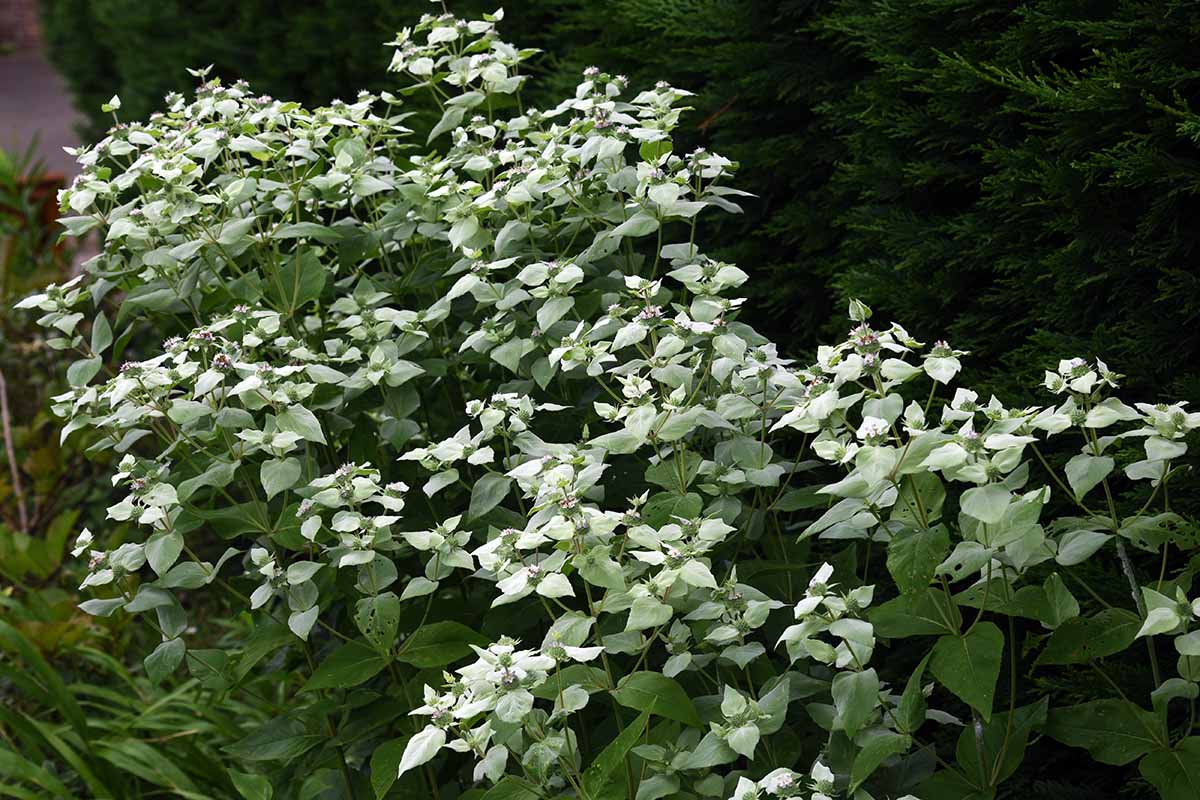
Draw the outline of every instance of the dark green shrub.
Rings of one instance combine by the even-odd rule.
[[[295,3],[261,0],[233,4],[219,0],[167,0],[147,3],[142,0],[42,0],[44,31],[53,58],[65,75],[80,109],[88,116],[91,136],[99,137],[112,121],[99,107],[115,93],[121,96],[124,110],[134,118],[143,118],[162,108],[165,93],[190,89],[194,81],[185,69],[214,65],[213,74],[247,79],[257,91],[306,102],[341,97],[349,102],[360,88],[378,89],[389,56],[381,44],[430,6],[421,0],[344,2],[318,0]]]
[[[627,72],[636,80],[663,76],[698,92],[690,120],[678,133],[688,146],[712,146],[747,166],[746,179],[760,195],[743,216],[716,226],[714,250],[773,280],[753,298],[770,312],[768,330],[797,349],[814,344],[818,327],[831,324],[832,296],[859,296],[890,314],[903,306],[918,333],[945,331],[976,356],[972,378],[1011,393],[1053,352],[1105,352],[1138,390],[1150,395],[1188,393],[1198,385],[1194,259],[1197,119],[1188,109],[1198,90],[1200,6],[1178,0],[1099,2],[1047,0],[1024,4],[791,0],[615,0],[598,11],[592,0],[530,0],[510,26],[513,37],[543,49],[533,103],[557,96],[591,62]],[[215,2],[145,4],[131,0],[42,0],[51,47],[97,132],[108,123],[98,107],[116,90],[134,119],[160,107],[162,95],[191,85],[185,68],[215,63],[214,74],[246,78],[256,90],[311,103],[379,88],[386,53],[378,45],[429,5],[421,2],[307,3],[297,8],[256,0],[233,7]],[[453,3],[459,14],[483,10],[482,3]]]
[[[827,100],[821,110],[847,147],[829,187],[841,206],[839,243],[818,269],[835,277],[836,288],[892,312],[908,308],[924,330],[945,330],[984,364],[988,385],[1020,381],[1053,352],[1106,352],[1137,389],[1147,395],[1194,390],[1200,377],[1197,281],[1197,118],[1190,110],[1200,93],[1200,5],[1168,1],[995,3],[916,0],[902,4],[841,0],[818,21],[819,28],[873,66],[870,73]]]

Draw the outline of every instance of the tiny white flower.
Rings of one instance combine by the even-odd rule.
[[[856,433],[857,436],[864,441],[871,443],[879,443],[886,438],[889,428],[887,421],[881,418],[872,416],[865,416],[863,421]]]
[[[73,557],[79,557],[83,552],[89,548],[93,541],[93,535],[88,528],[84,528],[76,540],[75,545],[71,552]]]

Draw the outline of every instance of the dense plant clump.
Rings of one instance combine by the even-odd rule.
[[[427,136],[413,137],[402,97],[388,92],[312,109],[209,79],[145,123],[122,123],[78,156],[84,172],[61,197],[70,234],[99,233],[104,246],[83,277],[25,299],[61,349],[78,351],[55,407],[70,435],[120,459],[104,530],[82,530],[73,552],[87,562],[85,611],[102,618],[136,618],[157,633],[143,670],[156,683],[185,668],[221,702],[267,694],[270,718],[243,717],[241,738],[225,748],[228,786],[245,798],[384,797],[586,798],[992,798],[1049,737],[1106,765],[1130,765],[1167,800],[1193,797],[1200,780],[1200,736],[1193,735],[1200,668],[1200,601],[1191,588],[1194,525],[1172,510],[1170,488],[1200,417],[1184,405],[1127,404],[1116,393],[1121,378],[1098,359],[1065,358],[1044,374],[1039,406],[1009,405],[959,384],[965,352],[939,340],[929,346],[851,301],[849,335],[798,365],[742,319],[744,270],[704,254],[701,214],[739,211],[733,162],[705,149],[679,150],[673,138],[690,93],[663,83],[635,92],[626,78],[589,67],[570,97],[539,109],[522,100],[523,63],[533,55],[497,38],[498,14],[474,20],[432,15],[396,36],[390,70],[442,112]],[[1146,691],[1130,697],[1109,677],[1105,659],[1127,650],[1144,667]],[[1123,608],[1091,588],[1086,567],[1113,562],[1128,585]],[[1082,664],[1098,674],[1094,696],[1057,695],[1053,678]],[[188,615],[198,597],[229,603],[225,617]],[[1130,549],[1162,558],[1162,573],[1139,576]],[[1048,438],[1073,452],[1061,471],[1042,456]],[[1128,486],[1146,487],[1139,504],[1125,501]]]

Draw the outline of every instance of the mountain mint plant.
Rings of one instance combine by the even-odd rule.
[[[1046,374],[1044,407],[1013,409],[957,383],[965,353],[940,340],[929,347],[852,302],[849,335],[805,365],[753,330],[737,293],[748,273],[703,252],[702,217],[739,211],[734,162],[702,149],[680,152],[672,139],[690,94],[665,83],[635,91],[624,77],[589,67],[572,97],[539,110],[521,100],[530,52],[498,38],[499,13],[476,21],[429,15],[391,42],[399,90],[308,109],[209,78],[144,123],[118,123],[101,143],[75,151],[83,172],[61,196],[69,235],[97,234],[103,247],[80,278],[30,298],[57,349],[78,352],[54,408],[70,435],[119,461],[105,529],[78,535],[90,615],[143,620],[157,640],[143,667],[156,682],[184,669],[219,698],[267,696],[271,721],[249,726],[229,753],[229,786],[247,798],[783,798],[992,798],[1043,735],[1085,750],[1104,765],[1134,762],[1164,798],[1192,798],[1200,779],[1200,738],[1192,728],[1200,673],[1199,600],[1172,556],[1194,549],[1194,526],[1170,509],[1168,487],[1200,417],[1185,406],[1124,403],[1117,376],[1100,360],[1066,359]],[[1074,704],[1039,676],[1069,667],[1095,670],[1142,638],[1148,693],[1128,698],[1098,680],[1098,698]],[[1083,566],[1097,558],[1119,564],[1128,582],[1125,607],[1109,603],[1088,584]],[[441,117],[426,133],[406,108],[410,96],[427,94]],[[1162,573],[1138,575],[1129,550],[1162,554]],[[191,612],[199,598],[229,610],[223,620]]]

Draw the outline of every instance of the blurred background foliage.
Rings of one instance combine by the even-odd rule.
[[[707,249],[751,272],[755,325],[800,359],[828,335],[841,336],[846,298],[861,297],[884,319],[901,319],[921,340],[942,337],[973,354],[963,362],[981,396],[994,391],[1011,404],[1046,402],[1036,388],[1044,368],[1062,358],[1099,356],[1128,378],[1129,396],[1148,401],[1200,397],[1200,47],[1200,3],[1184,0],[522,0],[508,5],[501,29],[508,40],[544,50],[528,102],[544,104],[573,87],[587,64],[628,74],[635,88],[662,78],[696,92],[683,147],[706,146],[742,163],[738,185],[759,195],[739,218],[715,222]],[[175,686],[153,687],[136,659],[124,659],[132,633],[76,612],[68,545],[107,488],[105,465],[90,462],[70,443],[62,446],[46,409],[61,372],[29,320],[10,310],[0,314],[0,361],[8,407],[0,474],[0,651],[0,773],[43,789],[21,795],[134,797],[159,789],[182,796],[236,797],[223,770],[211,768],[224,745],[242,736],[230,720],[264,713],[270,705],[272,672],[234,696],[206,679],[202,663]],[[161,107],[163,95],[195,84],[185,68],[214,64],[213,75],[246,79],[259,92],[316,104],[390,87],[386,41],[421,14],[439,9],[424,0],[243,0],[41,0],[44,39],[88,123],[85,139],[98,138],[111,121],[99,105],[119,93],[125,119],[143,118]],[[9,310],[15,297],[66,274],[72,259],[48,236],[35,165],[23,156],[0,157],[0,298]],[[1071,750],[1049,746],[1007,787],[1017,797],[1152,797],[1125,769],[1073,774]],[[1200,510],[1197,481],[1179,480],[1175,503],[1193,514]],[[1116,605],[1128,600],[1115,573],[1094,576]],[[493,10],[494,3],[453,0],[459,16]],[[1089,693],[1090,675],[1063,676]]]

